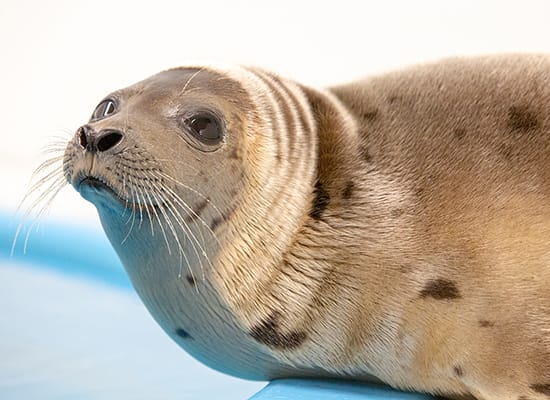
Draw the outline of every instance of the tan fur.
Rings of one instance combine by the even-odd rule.
[[[118,114],[90,125],[129,130],[121,151],[136,159],[129,142],[147,154],[147,162],[174,178],[161,181],[194,210],[202,198],[175,181],[197,188],[206,199],[201,221],[195,219],[188,229],[203,244],[206,256],[187,247],[187,266],[197,279],[196,292],[170,274],[177,269],[176,254],[169,257],[159,236],[140,226],[128,234],[128,243],[157,243],[136,262],[120,239],[128,231],[99,208],[106,230],[140,294],[156,319],[178,343],[216,367],[238,375],[262,379],[286,376],[332,376],[382,381],[395,387],[459,397],[472,395],[481,400],[550,399],[550,56],[513,56],[447,60],[320,91],[304,87],[259,69],[168,71],[120,92],[125,102]],[[166,116],[197,102],[211,105],[223,114],[227,127],[225,144],[213,153],[199,153],[180,140]],[[135,209],[153,203],[137,193],[135,179],[125,181],[129,188],[123,189],[105,169],[118,155],[98,154],[92,171],[86,152],[80,157],[76,139],[67,146],[66,178],[76,186],[76,177],[88,173],[109,181],[114,190],[126,199],[138,199]],[[192,334],[194,342],[175,337],[174,330],[182,322],[206,338]],[[242,352],[224,348],[223,330]],[[153,218],[152,230],[169,225],[165,218]],[[220,353],[233,351],[222,368]],[[224,220],[206,228],[221,212]],[[190,235],[179,226],[178,236]]]

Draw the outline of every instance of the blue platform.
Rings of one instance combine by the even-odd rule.
[[[270,383],[263,389],[251,398],[251,400],[422,400],[433,399],[432,397],[420,394],[400,392],[387,387],[357,383],[322,380],[285,379],[283,380],[276,380]]]
[[[0,321],[0,399],[7,400],[39,398],[44,399],[236,399],[271,400],[428,400],[434,397],[396,391],[386,387],[350,382],[288,379],[273,381],[260,390],[265,383],[244,381],[222,375],[199,364],[171,342],[150,317],[137,297],[116,255],[102,232],[48,222],[29,236],[26,254],[23,254],[24,231],[11,256],[11,248],[18,221],[11,216],[0,214],[0,306],[2,310]]]

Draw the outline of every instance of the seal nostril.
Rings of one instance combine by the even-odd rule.
[[[87,144],[87,141],[85,129],[82,127],[78,129],[79,144],[84,148],[86,148]]]
[[[104,134],[97,142],[97,150],[101,152],[107,151],[113,147],[117,144],[122,140],[123,136],[120,132],[114,131],[109,131]]]

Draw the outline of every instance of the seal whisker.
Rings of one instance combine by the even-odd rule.
[[[134,192],[130,186],[130,196],[132,200],[131,203],[131,214],[128,219],[127,218],[126,224],[127,226],[129,222],[130,223],[130,227],[126,235],[121,242],[121,245],[123,245],[131,235],[135,222],[136,207],[136,203],[135,199]]]
[[[182,257],[184,258],[188,268],[190,268],[190,264],[186,254],[181,243],[178,235],[172,221],[170,217],[167,213],[164,207],[159,207],[159,209],[163,215],[166,222],[173,236],[178,248],[179,258],[179,267],[178,278],[181,278],[182,261],[183,263]]]
[[[185,165],[185,167],[198,174],[200,171],[199,169],[191,165],[186,161],[178,160],[179,159],[160,158],[155,158],[155,161],[160,162],[165,162],[173,164]]]
[[[199,233],[203,242],[202,246],[194,233],[176,207],[176,203],[178,205],[190,216],[189,210],[193,211],[191,207],[186,204],[182,199],[175,195],[171,189],[165,186],[159,187],[155,182],[155,177],[162,181],[163,178],[150,171],[144,175],[154,179],[151,179],[150,183],[162,198],[163,203],[160,203],[165,206],[189,239],[197,256],[202,272],[205,268],[202,264],[201,254],[205,257],[210,265],[212,265],[208,256],[205,251],[203,246],[205,245],[204,238],[201,231],[199,229]],[[162,195],[162,191],[168,194],[174,199],[173,201]]]
[[[26,254],[27,246],[31,231],[37,226],[42,217],[49,209],[53,200],[57,195],[61,189],[67,185],[67,183],[63,175],[54,180],[46,190],[42,193],[39,196],[27,210],[24,214],[16,230],[14,237],[10,254],[13,256],[18,238],[23,228],[23,222],[33,214],[38,206],[42,206],[35,214],[30,225],[27,229],[23,246],[23,253]]]
[[[164,199],[161,192],[158,189],[155,181],[150,179],[146,179],[143,184],[148,186],[146,191],[150,204],[156,203],[158,205],[163,204],[165,200]],[[151,208],[154,215],[157,220],[165,241],[168,248],[169,244],[163,224],[157,211],[157,207],[153,206]],[[150,214],[148,218],[151,218]]]
[[[203,226],[205,226],[212,235],[215,241],[219,244],[217,237],[213,231],[193,208],[191,207],[179,196],[170,188],[166,186],[164,186],[160,189],[166,193],[174,200],[172,201],[164,196],[165,201],[170,203],[172,207],[174,202],[186,213],[189,218],[196,218],[200,221]],[[206,246],[205,239],[203,235],[201,230],[199,229],[199,234],[203,243],[203,246]],[[190,231],[190,229],[186,222],[184,217],[178,214],[182,222]],[[204,256],[208,258],[204,250],[201,245],[201,250]],[[195,239],[198,244],[198,240],[195,237]]]
[[[41,173],[45,170],[53,166],[57,163],[59,163],[64,159],[64,155],[60,155],[58,156],[52,157],[46,160],[39,165],[33,172],[31,176],[31,180],[35,178],[36,178],[37,175]],[[58,165],[55,169],[57,172],[61,173],[63,172],[59,171],[59,167]]]
[[[33,194],[36,191],[42,187],[50,180],[60,177],[64,179],[63,172],[59,170],[59,168],[52,169],[51,171],[45,171],[45,169],[52,167],[55,162],[59,162],[59,158],[58,160],[46,161],[39,166],[32,175],[31,182],[34,181],[22,201],[25,201],[26,197]],[[37,175],[44,174],[41,176]]]
[[[147,203],[152,204],[151,198],[149,196],[148,192],[143,185],[137,188],[137,189],[141,195],[141,196],[143,200],[143,207],[145,210],[150,224],[151,232],[151,233],[154,238],[154,234],[153,221],[151,216],[150,207],[147,206]],[[147,195],[148,203],[145,198]]]
[[[179,258],[179,264],[178,279],[181,279],[182,275],[182,271],[183,257],[184,259],[188,270],[193,278],[194,280],[194,275],[188,259],[176,233],[175,233],[173,225],[169,217],[162,207],[159,207],[160,212],[162,213],[170,228],[178,246]],[[151,193],[157,204],[164,204],[165,200],[161,193],[158,189],[156,185],[151,185]],[[162,222],[159,215],[156,211],[156,207],[152,207],[154,211],[166,244],[169,250],[170,248],[168,239]]]
[[[58,176],[57,179],[52,177],[50,180],[52,181],[49,188],[46,189],[37,199],[32,205],[31,210],[34,210],[37,206],[42,205],[42,207],[37,215],[41,215],[47,211],[51,205],[51,203],[61,189],[68,184],[63,176]]]
[[[149,188],[156,190],[160,193],[168,191],[172,192],[170,188],[163,185],[159,185],[155,182],[158,180],[162,182],[163,179],[154,173],[154,171],[145,171],[144,174],[145,181],[147,182]],[[193,211],[191,207],[189,206],[182,200],[181,204],[184,208],[184,210],[190,218],[190,215],[187,209]],[[204,238],[202,233],[199,229],[199,234],[204,244]],[[163,201],[167,201],[163,195]],[[172,195],[171,193],[168,194]],[[159,204],[161,203],[156,203]]]
[[[31,198],[36,195],[36,197],[27,208],[23,215],[22,222],[36,211],[39,206],[43,206],[45,201],[52,193],[57,186],[64,186],[66,182],[63,176],[58,174],[52,174],[48,178],[34,184],[24,196],[17,208],[16,213],[20,211]],[[49,186],[41,192],[42,189],[49,184]]]
[[[41,148],[41,153],[45,155],[53,153],[58,153],[62,155],[64,154],[67,147],[67,138],[57,138],[55,139],[57,140],[48,142],[46,145]]]
[[[171,188],[164,186],[162,189],[167,192],[168,196],[169,194],[177,204],[184,209],[189,217],[193,217],[200,221],[201,225],[206,228],[208,232],[212,235],[217,244],[220,244],[216,234],[201,216],[178,195]],[[204,243],[204,237],[199,229],[199,232]]]
[[[164,208],[167,204],[170,208],[170,204],[167,200],[162,194],[162,187],[159,188],[158,185],[153,185],[152,190],[157,203],[164,206],[160,206],[161,211],[164,212]],[[195,277],[193,269],[190,264],[186,256],[185,258],[188,270],[194,282],[195,281]],[[181,254],[180,257],[180,261],[178,275],[178,279],[182,279],[182,265]],[[203,271],[203,281],[204,279],[204,272],[201,263],[201,271]],[[197,286],[194,287],[198,294],[199,290]],[[184,229],[184,234],[186,234],[185,231]],[[183,252],[183,249],[180,250]],[[159,222],[160,224],[160,219]],[[199,261],[200,263],[200,258]]]
[[[156,187],[152,187],[154,193],[154,197],[158,200],[154,200],[159,204],[158,208],[167,224],[177,244],[178,249],[180,254],[180,268],[181,266],[181,260],[182,254],[185,258],[188,265],[189,264],[183,248],[171,220],[169,216],[161,205],[165,203],[164,197],[163,197],[161,192],[156,189]],[[166,242],[169,254],[171,254],[171,250],[169,242],[166,235],[165,236]],[[157,213],[159,224],[164,231],[163,225],[158,214]],[[132,186],[136,186],[132,179],[129,179]],[[131,189],[132,194],[136,192],[136,189]],[[138,198],[135,202],[133,199],[132,203],[136,205],[136,201],[139,202]]]
[[[199,196],[212,206],[213,208],[219,215],[224,221],[225,217],[222,211],[213,203],[212,203],[211,199],[203,194],[197,190],[183,183],[167,174],[160,171],[159,172],[160,176],[176,184],[177,185],[189,190]]]
[[[59,149],[55,151],[42,151],[43,154],[48,153],[60,154],[58,155],[50,155],[36,167],[31,176],[28,189],[22,199],[19,203],[16,212],[19,212],[26,202],[37,192],[51,181],[65,181],[64,175],[62,170],[64,154],[64,149]],[[36,205],[36,203],[40,203],[51,189],[51,188],[44,191],[43,196],[39,196],[34,203],[30,207],[28,211],[32,212]],[[52,186],[56,182],[51,182]]]
[[[156,211],[156,207],[152,206],[150,207],[146,207],[147,212],[149,217],[151,228],[151,233],[154,238],[154,228],[153,224],[154,220],[154,217],[158,218],[158,215]],[[147,185],[147,187],[144,187],[144,191],[147,197],[149,204],[154,204],[155,200],[152,196],[152,192],[147,189],[151,189],[151,185]]]
[[[178,206],[179,205],[186,213],[189,218],[199,220],[204,227],[212,234],[217,243],[219,243],[215,234],[212,230],[200,215],[179,196],[171,189],[167,187],[163,188]],[[202,233],[202,230],[199,229],[199,234],[204,244],[205,239]]]
[[[176,221],[189,239],[192,246],[197,256],[201,270],[204,275],[204,267],[198,250],[197,245],[201,251],[201,253],[206,259],[212,268],[212,264],[208,256],[189,226],[185,220],[181,215],[178,210],[170,199],[165,198],[165,203],[169,212],[173,215]]]
[[[171,254],[170,247],[164,226],[157,211],[156,207],[153,207],[153,211],[162,233],[165,242],[169,252],[169,254]],[[151,195],[157,204],[161,204],[162,200],[162,196],[153,186],[151,193]]]
[[[128,195],[127,182],[126,183],[127,178],[126,174],[122,173],[120,178],[119,176],[119,181],[121,181],[122,187],[122,193],[125,200],[125,205],[122,216],[123,218],[128,208],[129,210],[129,202],[130,200]],[[121,163],[117,161],[115,164],[117,166],[117,170],[122,169],[120,170],[124,171],[124,167]]]
[[[18,212],[30,198],[36,194],[38,194],[37,198],[32,202],[29,208],[31,212],[46,198],[51,190],[51,187],[59,182],[66,182],[63,172],[58,169],[56,169],[49,172],[44,176],[40,178],[34,175],[33,180],[37,180],[30,187],[17,208],[16,212]],[[51,185],[50,187],[45,189],[42,193],[39,193],[49,182]]]
[[[201,67],[199,70],[192,75],[190,77],[186,82],[183,87],[181,91],[179,92],[179,96],[181,96],[185,91],[192,80],[200,73],[204,70],[204,67]]]
[[[66,150],[59,145],[56,145],[56,147],[52,146],[48,146],[42,149],[42,154],[45,155],[49,156],[51,154],[59,154],[61,158],[62,157],[64,156],[64,150]]]
[[[139,213],[139,220],[138,229],[142,229],[141,228],[143,224],[143,202],[141,197],[140,196],[140,191],[139,187],[134,180],[133,177],[129,177],[132,184],[134,192],[135,192],[136,196],[136,203]]]
[[[131,218],[131,225],[129,230],[122,243],[126,241],[131,234],[133,228],[135,223],[136,209],[139,211],[140,221],[137,227],[141,228],[143,221],[143,207],[148,215],[152,234],[154,235],[154,229],[150,212],[147,206],[147,202],[145,199],[143,188],[140,188],[140,183],[134,180],[134,176],[127,170],[133,171],[133,168],[127,165],[123,162],[117,162],[116,165],[122,172],[123,197],[125,198],[125,209],[123,215],[129,207],[128,206],[129,202],[131,202],[131,207],[132,211],[131,215],[125,224],[128,224]]]
[[[139,216],[139,222],[138,229],[141,229],[143,225],[144,221],[144,207],[145,207],[143,198],[141,197],[142,193],[140,188],[136,188],[135,190],[136,192],[136,196],[138,200],[138,204]]]

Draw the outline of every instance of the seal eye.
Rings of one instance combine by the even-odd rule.
[[[107,117],[115,113],[116,111],[116,104],[114,100],[110,99],[106,99],[99,104],[94,111],[91,118],[91,121],[96,121]]]
[[[201,112],[185,118],[183,122],[192,135],[205,144],[212,145],[219,143],[223,137],[221,125],[217,117],[207,112]]]

